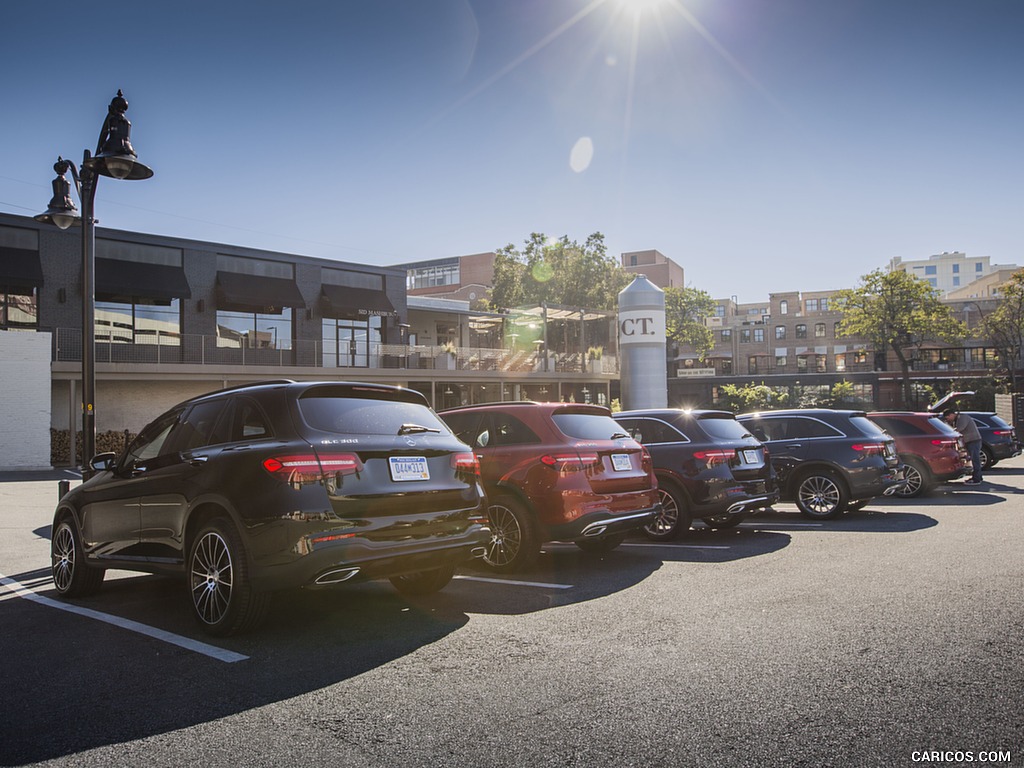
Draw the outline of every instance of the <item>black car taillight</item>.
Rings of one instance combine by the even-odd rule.
[[[717,449],[713,450],[695,451],[693,457],[698,460],[705,462],[708,467],[714,466],[717,464],[728,464],[735,458],[736,454],[735,449]]]
[[[266,458],[263,462],[264,469],[273,476],[285,482],[294,484],[313,483],[319,482],[329,475],[345,475],[354,474],[362,470],[362,463],[356,454],[344,453],[342,454],[324,454],[319,457],[315,454],[300,454]]]
[[[885,443],[856,443],[851,446],[853,450],[866,456],[873,455],[883,455],[885,451]]]
[[[479,477],[480,473],[480,466],[478,458],[474,453],[468,452],[452,454],[451,463],[457,474],[464,475],[469,475],[475,477]]]

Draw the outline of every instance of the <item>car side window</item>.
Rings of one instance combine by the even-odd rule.
[[[513,416],[502,414],[494,414],[493,429],[490,435],[490,444],[498,446],[529,444],[541,442],[539,437],[519,419]]]
[[[172,430],[177,424],[182,414],[182,410],[176,410],[166,414],[146,427],[141,432],[130,445],[122,464],[122,468],[139,468],[143,465],[169,452],[168,438]]]
[[[486,447],[486,431],[481,434],[480,427],[481,418],[479,414],[467,413],[452,413],[439,415],[458,439],[471,447]]]
[[[180,452],[193,450],[202,446],[218,444],[228,440],[226,421],[223,417],[228,402],[222,399],[199,403],[191,408],[177,426],[168,442],[169,449]]]
[[[258,439],[271,436],[271,431],[265,415],[255,402],[247,398],[236,398],[231,431],[229,439],[233,442]]]

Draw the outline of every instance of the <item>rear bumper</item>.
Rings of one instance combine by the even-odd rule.
[[[569,541],[586,538],[592,538],[620,534],[627,534],[642,528],[655,519],[661,511],[661,504],[659,503],[651,507],[627,513],[613,514],[608,510],[589,513],[570,523],[549,528],[546,539],[554,541]]]
[[[348,581],[353,582],[384,578],[447,566],[458,566],[483,555],[491,537],[490,528],[475,524],[463,534],[406,541],[373,541],[356,536],[326,543],[299,557],[286,562],[262,565],[258,563],[253,566],[251,574],[254,588],[265,591],[307,586],[329,586]]]

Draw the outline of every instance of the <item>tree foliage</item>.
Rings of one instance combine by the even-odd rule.
[[[738,413],[776,409],[785,407],[789,400],[789,392],[784,388],[767,386],[763,382],[759,384],[746,384],[742,385],[728,384],[719,387],[718,400],[718,407]]]
[[[1018,270],[1001,289],[1001,298],[995,309],[983,317],[980,327],[976,331],[977,335],[985,340],[997,351],[1001,363],[1009,379],[1011,391],[1016,391],[1016,371],[1021,363],[1024,346],[1024,270]]]
[[[836,306],[844,313],[836,334],[842,336],[857,336],[869,339],[879,352],[893,352],[900,365],[904,404],[912,403],[911,390],[910,366],[917,350],[925,343],[938,341],[955,342],[963,339],[966,334],[965,326],[955,318],[949,308],[940,302],[937,294],[929,284],[905,272],[876,270],[861,278],[861,285],[852,289],[844,289],[837,292],[834,299]]]
[[[705,291],[689,287],[680,288],[668,287],[665,291],[666,317],[666,330],[669,341],[684,347],[692,348],[701,361],[714,345],[713,332],[704,324],[704,319],[714,314],[715,304],[714,299]]]
[[[525,242],[522,251],[510,243],[496,252],[491,302],[492,309],[503,310],[526,305],[543,303],[600,310],[615,310],[618,294],[629,282],[630,276],[607,252],[603,235],[598,232],[589,236],[582,245],[565,237],[555,240],[535,232]]]

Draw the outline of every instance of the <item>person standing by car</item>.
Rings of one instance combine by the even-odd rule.
[[[976,485],[982,483],[982,463],[981,454],[982,440],[981,435],[973,419],[966,414],[960,413],[953,409],[948,409],[943,412],[943,419],[962,434],[972,465],[972,474],[970,479],[966,481],[966,484]]]

